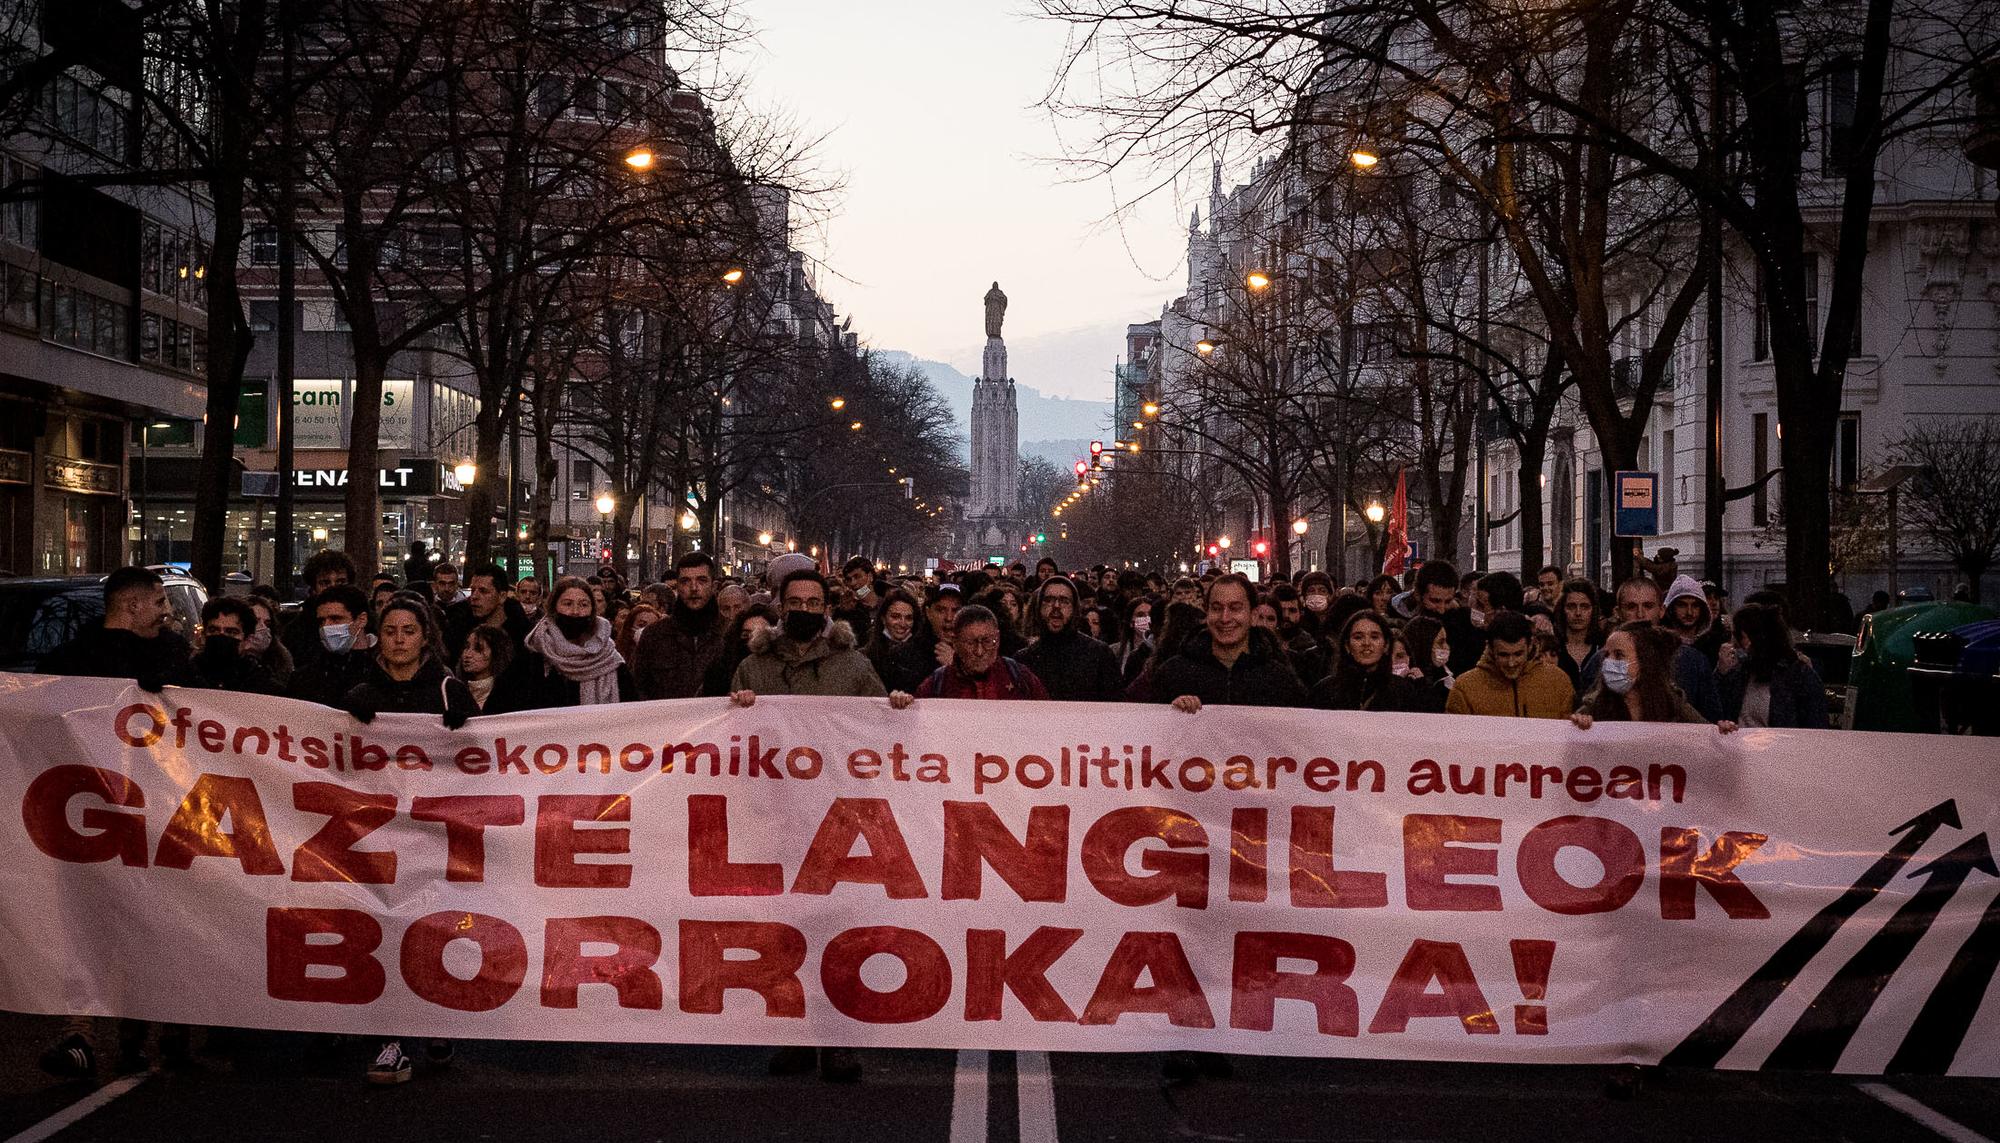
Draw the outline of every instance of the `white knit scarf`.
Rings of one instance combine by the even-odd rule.
[[[578,684],[582,706],[619,702],[617,673],[624,660],[613,644],[610,623],[597,617],[593,632],[580,644],[572,642],[557,629],[549,617],[545,616],[530,632],[524,641],[528,648],[541,654],[547,663],[569,680]]]

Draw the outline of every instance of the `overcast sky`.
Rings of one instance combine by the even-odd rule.
[[[1151,320],[1184,283],[1185,209],[1167,197],[1147,204],[1121,227],[1107,221],[1118,197],[1104,181],[1078,182],[1043,160],[1060,153],[1056,128],[1036,106],[1061,55],[1065,28],[1026,16],[1019,0],[741,0],[741,9],[758,28],[758,41],[735,62],[747,75],[751,104],[790,111],[810,133],[824,133],[823,161],[846,181],[821,230],[800,243],[829,264],[821,289],[871,345],[951,362],[975,374],[983,334],[981,297],[996,278],[1010,299],[1005,331],[1019,381],[1051,393],[1106,400],[1126,322]],[[1033,358],[1041,375],[1028,376],[1020,366]]]

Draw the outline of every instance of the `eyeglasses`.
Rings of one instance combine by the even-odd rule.
[[[956,641],[969,650],[997,649],[1001,643],[998,634],[988,636],[977,638],[961,637]]]

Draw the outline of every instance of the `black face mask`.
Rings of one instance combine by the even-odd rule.
[[[783,618],[783,630],[786,637],[794,641],[802,643],[809,642],[820,635],[825,625],[825,620],[822,614],[801,610],[787,611]]]
[[[593,615],[583,615],[579,616],[556,614],[552,618],[559,632],[572,641],[577,641],[587,637],[595,628],[597,618]]]
[[[239,655],[240,642],[235,636],[219,635],[205,636],[199,657],[205,662],[220,664],[226,664],[235,660]]]

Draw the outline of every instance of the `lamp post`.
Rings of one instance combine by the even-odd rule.
[[[614,497],[607,491],[596,496],[595,506],[600,516],[600,533],[598,545],[600,560],[606,550],[610,535],[610,516],[616,505]]]

